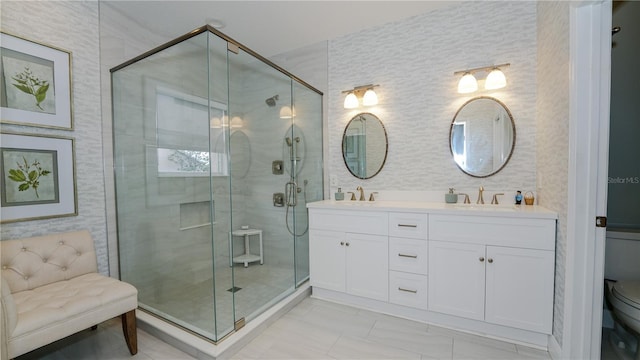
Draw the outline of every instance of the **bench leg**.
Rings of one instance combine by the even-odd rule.
[[[129,350],[132,356],[137,353],[137,331],[135,309],[121,315],[122,324],[124,336]]]

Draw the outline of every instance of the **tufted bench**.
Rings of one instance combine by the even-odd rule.
[[[98,274],[96,256],[93,239],[87,230],[59,234],[12,240],[0,241],[0,259],[2,279],[1,300],[1,351],[2,359],[12,358],[96,325],[117,316],[121,316],[125,339],[129,350],[132,355],[137,353],[137,339],[135,310],[137,306],[137,291],[135,287],[115,279]]]

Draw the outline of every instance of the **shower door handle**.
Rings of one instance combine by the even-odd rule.
[[[296,206],[297,204],[297,186],[296,182],[292,181],[285,183],[285,199],[287,206]]]

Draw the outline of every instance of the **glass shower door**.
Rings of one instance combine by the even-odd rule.
[[[114,153],[120,270],[121,278],[137,287],[140,308],[214,341],[233,330],[233,298],[225,290],[232,287],[232,275],[228,263],[229,252],[228,229],[230,221],[229,182],[225,132],[214,126],[212,118],[224,116],[227,111],[227,96],[226,41],[202,33],[125,66],[112,70]]]
[[[295,258],[295,281],[297,286],[309,278],[309,228],[307,203],[323,199],[323,164],[322,141],[323,137],[322,130],[322,99],[321,95],[297,82],[293,81],[292,86],[294,97],[292,119],[292,138],[296,140],[297,145],[294,149],[295,155],[290,165],[294,168],[292,180],[296,185],[296,205],[293,209],[293,222],[291,232],[294,236]]]
[[[291,119],[280,119],[280,111],[283,105],[291,105],[292,101],[290,77],[249,53],[241,49],[236,53],[228,51],[229,71],[229,118],[232,220],[230,229],[233,259],[235,318],[249,321],[295,290],[294,252],[293,237],[286,229],[286,216],[289,211],[289,221],[293,221],[292,209],[285,188],[291,179],[287,165],[291,140]]]

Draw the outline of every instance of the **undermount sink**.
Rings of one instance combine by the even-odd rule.
[[[508,206],[488,204],[454,204],[453,207],[457,209],[477,210],[482,211],[496,211],[509,212],[518,211],[519,207],[515,205],[508,205]]]
[[[372,206],[376,204],[376,202],[372,201],[367,201],[349,200],[345,200],[341,201],[337,201],[336,203],[345,204],[343,205],[362,206]]]

